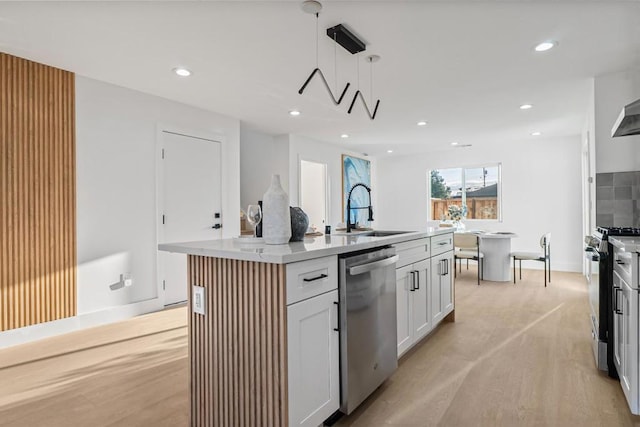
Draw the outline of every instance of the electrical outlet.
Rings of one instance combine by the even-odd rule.
[[[192,306],[193,312],[202,315],[206,315],[206,291],[204,287],[200,286],[194,285],[192,295]]]

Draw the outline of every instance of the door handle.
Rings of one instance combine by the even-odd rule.
[[[409,273],[411,276],[411,280],[410,289],[408,289],[412,292],[415,291],[415,276],[414,271],[410,271]]]
[[[218,223],[219,224],[214,224],[212,227],[212,229],[218,229],[222,228],[222,225]]]
[[[336,309],[337,315],[337,322],[338,326],[337,328],[333,328],[334,331],[339,332],[340,332],[339,326],[340,314],[340,307],[339,302],[334,301],[333,304],[337,306],[337,311]]]
[[[620,288],[615,288],[614,291],[614,311],[618,314],[622,315],[624,314],[621,308],[619,308],[618,303],[618,291],[622,291],[622,289]]]
[[[325,278],[329,277],[328,276],[327,274],[320,274],[319,276],[311,278],[304,278],[303,281],[306,282],[310,282],[318,280]]]
[[[420,288],[420,276],[419,271],[413,271],[412,273],[416,275],[414,276],[416,279],[415,281],[416,285],[414,288],[415,290],[419,290]]]
[[[449,273],[449,264],[448,259],[444,259],[445,271],[444,275],[448,275]]]

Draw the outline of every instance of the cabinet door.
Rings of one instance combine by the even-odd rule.
[[[430,259],[426,259],[412,265],[411,275],[413,275],[414,287],[412,306],[413,312],[412,316],[413,322],[413,342],[416,342],[429,333],[432,328],[430,300],[430,272],[431,268]]]
[[[444,316],[444,308],[442,302],[442,284],[446,278],[446,265],[447,253],[432,257],[431,262],[431,285],[430,289],[431,305],[432,328],[436,326]]]
[[[621,384],[631,410],[632,414],[638,414],[639,410],[638,399],[639,398],[638,387],[638,294],[622,279],[622,291],[620,292],[620,303],[622,331],[621,365],[622,369],[618,372]]]
[[[443,317],[452,312],[454,308],[454,285],[453,274],[451,269],[455,269],[455,266],[453,258],[453,252],[447,252],[445,260],[445,273],[442,277],[441,284],[441,292],[443,312]]]
[[[614,271],[613,274],[613,292],[612,297],[614,313],[613,312],[614,333],[613,358],[616,369],[620,377],[622,374],[622,349],[623,339],[622,316],[620,310],[620,293],[622,288],[621,279],[618,273]]]
[[[414,292],[411,272],[412,270],[412,265],[396,269],[396,293],[397,315],[397,351],[399,356],[409,349],[413,342],[412,329],[412,296]]]
[[[287,306],[288,342],[288,401],[290,426],[317,426],[339,409],[340,404],[339,393],[339,334],[334,328],[338,329],[338,290],[330,292]]]

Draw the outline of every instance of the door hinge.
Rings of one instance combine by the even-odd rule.
[[[166,282],[164,279],[162,282],[163,288],[163,290],[166,290]]]
[[[163,160],[165,157],[165,149],[162,149],[161,154]]]
[[[165,216],[163,213],[162,218],[162,223],[164,226],[165,222]]]

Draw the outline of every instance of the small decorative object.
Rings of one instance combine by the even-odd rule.
[[[261,238],[262,236],[262,221],[261,221],[256,225],[255,232],[255,237]],[[261,213],[261,220],[262,218],[262,200],[259,200],[258,203]]]
[[[292,242],[303,241],[306,232],[309,225],[309,220],[307,214],[299,207],[290,207],[291,227],[291,237],[289,241]]]
[[[263,227],[263,237],[266,244],[284,244],[288,243],[291,236],[291,222],[289,206],[289,197],[282,187],[279,175],[273,175],[270,187],[263,197],[263,217],[262,221]]]
[[[254,230],[254,237],[261,237],[257,235],[257,225],[261,222],[262,216],[262,210],[260,205],[249,205],[246,214],[247,220]]]
[[[462,219],[466,217],[467,209],[466,205],[459,206],[457,205],[448,205],[448,215],[452,222],[453,222],[453,226],[457,229],[462,230],[460,229],[465,229],[465,225],[462,223]]]

